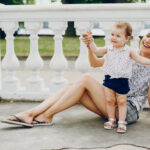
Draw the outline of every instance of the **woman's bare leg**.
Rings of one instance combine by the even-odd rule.
[[[96,80],[88,75],[85,75],[68,90],[55,104],[42,114],[42,117],[38,116],[40,117],[35,118],[37,119],[44,118],[46,122],[47,121],[51,122],[53,115],[68,108],[69,108],[81,100],[82,97],[85,92],[86,91],[87,91],[93,102],[101,113],[105,116],[107,116],[106,107],[106,100],[104,94],[104,89],[102,85]],[[41,121],[40,119],[39,121]]]
[[[80,100],[80,102],[84,107],[100,116],[104,117],[104,116],[101,112],[96,106],[94,102],[92,100],[88,94],[89,93],[85,91],[83,95]],[[39,115],[34,119],[39,121],[42,122],[51,122],[52,118],[53,117],[49,118],[45,118],[44,113],[43,113]]]
[[[89,95],[87,91],[86,91],[82,97],[81,98],[80,102],[84,107],[93,112],[101,116],[102,117],[108,117],[103,115],[105,114],[102,114],[102,113],[98,108],[92,99]]]
[[[70,83],[68,84],[62,89],[56,93],[54,94],[56,95],[51,96],[37,106],[26,111],[16,114],[16,116],[22,120],[23,121],[27,123],[31,123],[34,117],[37,117],[35,116],[39,115],[45,111],[50,107],[56,103],[65,93],[73,84],[74,83]],[[16,118],[13,116],[11,116],[5,119],[11,120],[15,120]]]

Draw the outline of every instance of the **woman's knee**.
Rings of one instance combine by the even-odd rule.
[[[87,74],[83,76],[76,82],[81,84],[83,85],[86,85],[90,82],[92,81],[92,77],[89,75]]]

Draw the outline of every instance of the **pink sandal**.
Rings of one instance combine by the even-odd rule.
[[[109,118],[109,121],[104,123],[104,128],[109,130],[115,128],[117,126],[116,123],[116,119],[112,118]]]

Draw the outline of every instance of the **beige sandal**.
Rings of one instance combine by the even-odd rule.
[[[116,119],[112,118],[110,118],[109,121],[104,123],[104,128],[109,130],[115,128],[116,126]]]
[[[126,127],[127,122],[125,121],[118,121],[118,124],[117,133],[126,133],[127,131],[127,125]]]

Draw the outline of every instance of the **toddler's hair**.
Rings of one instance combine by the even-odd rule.
[[[124,21],[119,21],[115,23],[115,27],[120,28],[125,28],[125,32],[126,36],[129,36],[131,40],[132,38],[133,40],[132,32],[132,28],[130,24],[128,22]]]

